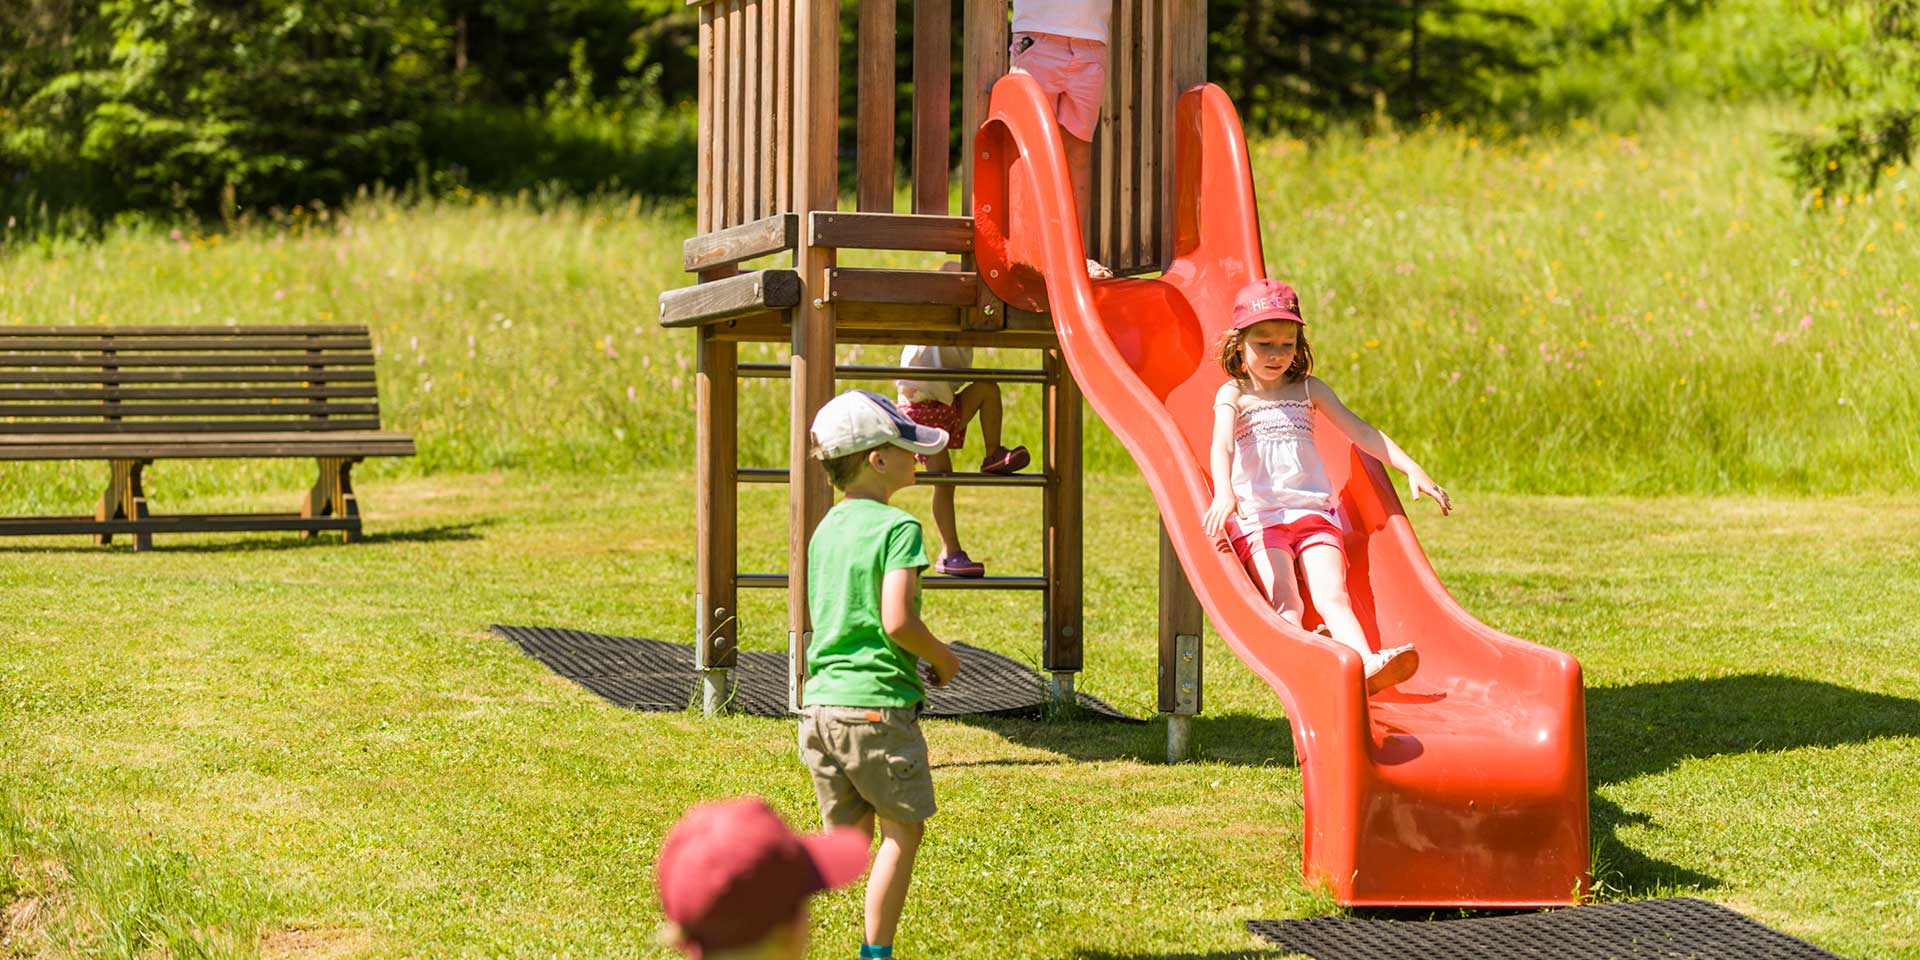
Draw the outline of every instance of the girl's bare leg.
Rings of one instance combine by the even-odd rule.
[[[1325,544],[1314,544],[1302,551],[1300,560],[1315,608],[1327,626],[1333,639],[1364,655],[1371,651],[1364,629],[1353,612],[1347,588],[1346,563],[1344,554],[1339,548]]]
[[[990,454],[1002,445],[1003,408],[1001,390],[997,383],[983,381],[971,383],[955,395],[955,405],[963,426],[978,415],[985,454]]]
[[[1282,619],[1296,627],[1300,626],[1304,612],[1304,603],[1298,591],[1292,558],[1282,550],[1260,548],[1253,551],[1248,560],[1249,570],[1272,606]]]
[[[946,556],[962,550],[956,528],[955,489],[949,484],[932,485],[931,506],[936,529],[941,541],[940,556]],[[925,467],[928,472],[951,472],[953,468],[950,453],[944,451],[927,457]]]

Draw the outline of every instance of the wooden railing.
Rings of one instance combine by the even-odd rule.
[[[794,53],[794,17],[796,0],[712,0],[699,8],[699,78],[697,176],[697,222],[702,235],[793,209]]]

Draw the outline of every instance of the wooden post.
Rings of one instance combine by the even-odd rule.
[[[1162,523],[1159,527],[1159,605],[1158,632],[1159,648],[1158,709],[1168,716],[1168,762],[1180,762],[1188,758],[1191,744],[1191,718],[1200,712],[1202,705],[1202,612]]]
[[[731,693],[731,671],[737,664],[738,642],[737,596],[735,581],[737,570],[737,343],[719,340],[710,326],[702,326],[697,330],[696,405],[696,525],[695,668],[701,673],[703,713],[711,717],[724,708]]]
[[[915,0],[913,24],[913,213],[943,215],[949,214],[951,67],[951,0]],[[963,140],[970,140],[970,134],[963,128]]]
[[[1159,710],[1168,717],[1168,762],[1181,762],[1191,755],[1191,719],[1203,709],[1203,613],[1162,525],[1159,537]],[[1159,112],[1158,138],[1157,261],[1164,267],[1174,254],[1174,112],[1180,93],[1206,79],[1206,0],[1162,0],[1165,16],[1160,28],[1159,88],[1164,102],[1154,105]]]
[[[811,420],[833,390],[835,358],[834,305],[825,299],[835,251],[812,243],[810,231],[804,231],[796,251],[796,268],[801,276],[804,294],[791,323],[790,482],[788,585],[789,629],[789,704],[794,711],[802,707],[806,650],[811,638],[806,589],[807,545],[813,530],[830,504],[832,492],[823,468],[809,457]],[[813,210],[837,209],[838,3],[834,0],[795,0],[795,116],[794,184],[797,210],[804,218]]]
[[[115,459],[110,461],[110,482],[96,510],[96,519],[103,520],[125,519],[140,520],[149,516],[144,493],[143,471],[149,460]],[[150,550],[152,546],[152,534],[148,532],[135,532],[134,537],[135,552]],[[110,543],[110,534],[96,534],[96,543]]]
[[[1042,665],[1051,675],[1050,690],[1056,703],[1072,703],[1074,675],[1083,667],[1082,594],[1083,572],[1082,539],[1082,426],[1080,393],[1058,349],[1045,350],[1044,364],[1050,375],[1044,390],[1044,465],[1048,481],[1044,498],[1045,566],[1048,583],[1045,605]]]
[[[856,191],[858,211],[893,212],[895,108],[896,20],[894,0],[860,0],[857,53]]]
[[[351,468],[363,458],[351,457],[317,457],[318,476],[302,504],[301,515],[308,518],[331,516],[351,518],[355,525],[342,531],[344,542],[351,543],[360,541],[362,537],[357,500],[351,485]],[[304,538],[314,537],[318,531],[304,530],[299,533]]]

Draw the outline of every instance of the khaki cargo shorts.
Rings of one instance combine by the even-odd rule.
[[[799,757],[810,771],[824,822],[830,825],[854,825],[870,811],[885,819],[906,823],[918,823],[934,815],[936,808],[926,742],[913,709],[809,705],[802,708],[798,734]]]

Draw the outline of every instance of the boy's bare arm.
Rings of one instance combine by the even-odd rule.
[[[937,638],[915,612],[914,600],[919,584],[919,571],[913,568],[898,568],[886,572],[881,591],[881,614],[882,626],[888,636],[902,648],[931,664],[934,671],[933,682],[935,686],[943,686],[957,674],[960,665],[957,656],[949,646]]]

